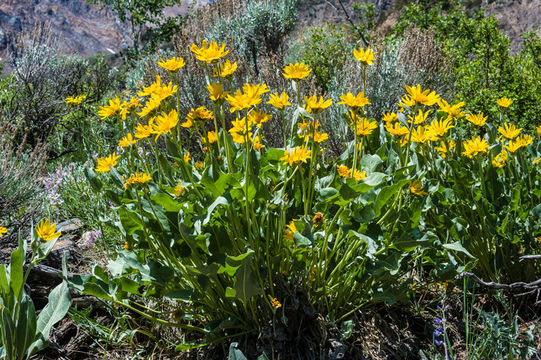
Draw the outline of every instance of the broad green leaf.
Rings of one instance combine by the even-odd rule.
[[[9,269],[10,275],[10,286],[16,298],[18,297],[24,286],[23,281],[24,274],[23,273],[24,253],[22,248],[18,247],[11,255],[11,261]]]
[[[19,315],[15,337],[16,341],[15,342],[16,352],[19,359],[23,359],[30,346],[34,341],[36,336],[36,328],[37,324],[36,317],[36,311],[33,302],[28,296],[24,295],[20,306]]]
[[[247,360],[247,359],[241,351],[237,349],[238,343],[234,342],[233,344],[232,342],[229,349],[228,360]]]
[[[442,246],[447,249],[461,252],[465,254],[471,258],[474,258],[474,256],[469,253],[459,242],[455,242],[453,243],[443,244]]]

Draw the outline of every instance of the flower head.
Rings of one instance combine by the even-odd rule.
[[[431,106],[438,102],[440,96],[436,94],[434,90],[431,93],[429,89],[422,91],[421,86],[419,84],[413,87],[405,85],[406,90],[411,101],[422,104],[427,106]]]
[[[8,229],[6,227],[0,226],[0,237],[2,237],[7,233]]]
[[[541,135],[541,125],[536,127],[537,133],[540,137]]]
[[[409,131],[407,127],[403,126],[398,122],[394,123],[389,123],[389,122],[385,124],[385,129],[392,135],[396,137],[399,137],[405,135],[409,133]]]
[[[449,117],[445,120],[434,120],[430,125],[430,132],[435,136],[439,136],[437,137],[444,136],[447,132],[447,131],[454,127],[451,122],[452,121]]]
[[[131,133],[129,133],[121,139],[118,144],[121,147],[128,147],[136,143],[136,141],[133,137]]]
[[[204,138],[204,142],[209,143],[207,144],[212,144],[216,142],[217,142],[218,138],[216,131],[209,131],[206,138]]]
[[[497,99],[497,103],[500,107],[505,108],[506,108],[513,104],[514,101],[511,99],[506,97],[502,97],[502,98]]]
[[[117,165],[119,157],[114,152],[112,155],[111,153],[108,157],[102,158],[98,158],[97,161],[97,166],[95,170],[96,171],[103,173],[110,171],[111,167],[113,167]]]
[[[466,120],[467,120],[473,124],[480,127],[485,125],[486,121],[488,118],[487,116],[483,116],[485,115],[481,112],[477,113],[479,114],[469,114],[466,116]]]
[[[227,61],[223,64],[214,69],[214,77],[219,77],[226,78],[231,77],[238,67],[237,62],[232,63],[228,60],[225,60]]]
[[[392,113],[383,113],[383,121],[387,124],[391,123],[398,119],[398,117],[396,113],[394,112],[390,112]]]
[[[287,150],[284,151],[284,156],[279,160],[282,160],[283,164],[288,164],[292,166],[302,162],[306,163],[307,159],[311,159],[311,150],[309,150],[304,146],[300,146],[294,148],[291,152]]]
[[[208,45],[207,41],[203,39],[201,48],[194,44],[191,45],[190,50],[194,53],[196,58],[201,61],[211,64],[211,63],[215,63],[221,58],[228,54],[229,50],[225,50],[225,44],[222,43],[220,47],[214,40]]]
[[[495,167],[501,167],[505,166],[508,158],[508,152],[504,150],[502,150],[496,157],[492,159],[492,165]]]
[[[117,114],[118,114],[121,109],[121,105],[120,101],[118,97],[115,98],[110,100],[109,101],[109,105],[101,106],[100,105],[100,110],[98,111],[98,115],[103,119],[113,116]]]
[[[249,123],[249,124],[253,124],[257,126],[257,127],[261,127],[262,124],[270,120],[273,117],[270,114],[255,110],[252,110],[247,116]]]
[[[46,219],[39,222],[36,227],[36,232],[40,238],[44,240],[45,241],[49,241],[57,238],[61,236],[61,232],[56,232],[56,223],[50,224],[50,220]]]
[[[472,158],[478,154],[484,154],[488,153],[489,145],[486,140],[479,136],[463,142],[463,146],[465,150],[462,154],[468,157]]]
[[[413,117],[410,115],[408,115],[409,120],[408,121],[410,124],[413,120],[413,123],[417,125],[420,124],[424,123],[426,120],[431,111],[429,110],[425,112],[423,112],[420,108],[418,111],[418,114]]]
[[[160,135],[165,134],[170,134],[172,129],[178,124],[178,112],[174,109],[168,113],[170,114],[160,115],[155,118],[155,122],[152,127],[152,133],[156,135],[155,140],[157,140]]]
[[[79,95],[81,96],[73,97],[69,96],[66,98],[66,102],[67,104],[71,104],[75,105],[79,104],[85,100],[86,99],[86,95]]]
[[[271,105],[280,110],[284,109],[285,106],[290,106],[291,104],[289,101],[289,95],[284,92],[283,92],[279,95],[278,93],[272,94],[270,94],[270,100],[266,103]]]
[[[139,123],[137,124],[136,129],[135,136],[137,139],[141,139],[149,137],[152,133],[152,128],[153,118],[152,121],[147,125],[146,126]]]
[[[257,85],[244,84],[242,91],[239,89],[232,95],[227,95],[226,98],[231,107],[230,112],[240,111],[261,103],[261,95],[269,91],[265,83]]]
[[[153,179],[148,175],[149,174],[136,172],[136,173],[132,175],[125,181],[124,185],[124,189],[127,189],[128,186],[133,186],[142,185]]]
[[[357,115],[353,115],[353,120],[351,114],[350,112],[349,116],[352,121],[352,125],[356,131],[357,135],[360,136],[365,136],[371,134],[378,126],[376,121],[373,121],[369,120],[371,119],[358,117]]]
[[[219,101],[225,99],[228,93],[223,91],[223,84],[219,83],[212,83],[206,87],[209,92],[209,96],[212,101]]]
[[[364,96],[364,92],[361,92],[356,95],[352,95],[354,94],[348,92],[347,94],[344,94],[340,96],[341,101],[337,103],[340,104],[344,104],[350,107],[351,108],[357,109],[365,106],[366,105],[370,105],[370,102],[368,98]]]
[[[427,195],[427,192],[423,191],[423,187],[421,182],[418,180],[414,180],[409,182],[409,188],[410,192],[421,197]]]
[[[306,64],[302,63],[297,63],[293,64],[290,64],[286,66],[283,70],[283,76],[287,79],[294,80],[296,81],[301,80],[305,78],[309,75],[312,70]]]
[[[435,146],[434,149],[438,151],[441,157],[445,159],[447,155],[448,152],[453,149],[456,145],[455,141],[454,140],[450,140],[447,144],[445,141],[441,141],[440,146]]]
[[[518,128],[513,124],[504,123],[503,126],[498,127],[498,132],[499,132],[505,137],[510,140],[511,140],[518,136],[523,128]]]
[[[454,105],[449,105],[445,100],[441,99],[437,102],[443,112],[447,113],[448,117],[446,118],[449,120],[456,120],[461,118],[464,117],[465,113],[463,112],[461,108],[466,104],[464,102],[460,102]]]
[[[161,61],[157,63],[159,66],[169,71],[174,72],[178,71],[178,70],[186,65],[186,64],[183,58],[176,57],[172,57],[172,58],[165,61],[164,60],[160,58]]]
[[[292,220],[286,227],[286,228],[284,231],[284,238],[288,240],[293,241],[294,234],[297,232],[297,229],[295,225],[295,220]]]
[[[278,298],[273,298],[272,300],[271,298],[272,305],[277,308],[283,307],[282,306],[282,304],[276,299]]]
[[[373,63],[374,57],[374,53],[369,46],[366,50],[361,48],[357,50],[358,49],[354,49],[353,52],[355,59],[365,66],[372,65]]]
[[[307,108],[309,108],[309,112],[319,113],[320,112],[324,110],[322,109],[328,108],[332,103],[332,99],[329,99],[325,100],[322,96],[318,99],[317,95],[313,95],[309,97],[305,97],[305,100]]]

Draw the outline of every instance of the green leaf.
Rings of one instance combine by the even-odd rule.
[[[228,297],[234,297],[238,296],[236,294],[236,290],[230,287],[227,287],[225,292],[225,296]]]
[[[241,351],[237,349],[238,343],[234,342],[235,343],[231,343],[229,350],[228,360],[247,360],[247,359]]]
[[[169,195],[163,192],[159,192],[154,195],[151,196],[151,199],[157,204],[161,206],[168,212],[178,212],[182,207],[182,205],[178,203]]]
[[[36,336],[36,311],[33,302],[28,296],[24,295],[20,306],[19,317],[15,337],[15,344],[17,356],[18,359],[23,359],[28,349],[34,341]]]
[[[122,226],[120,230],[122,231],[124,235],[132,235],[135,231],[144,229],[138,214],[137,213],[129,211],[124,207],[118,208],[118,213],[120,220]]]
[[[474,258],[474,256],[469,253],[459,242],[455,242],[453,243],[443,244],[442,246],[447,249],[461,252],[465,254],[471,258]]]
[[[215,208],[220,205],[227,205],[229,204],[229,200],[222,196],[217,197],[214,202],[209,206],[207,211],[207,215],[203,221],[203,225],[207,224],[210,220],[212,216],[212,214]]]
[[[236,274],[236,280],[234,288],[236,292],[237,297],[243,300],[245,300],[253,296],[261,294],[261,289],[259,288],[257,280],[255,276],[252,271],[251,264],[253,253],[250,253],[243,261],[242,265]]]
[[[373,155],[367,154],[362,157],[361,162],[361,169],[367,172],[367,173],[371,173],[375,171],[378,165],[379,165],[383,162],[381,158],[377,155]]]
[[[320,201],[326,201],[333,198],[338,194],[338,190],[334,189],[336,188],[326,187],[328,188],[324,188],[319,191],[319,197]]]
[[[24,286],[23,281],[23,271],[24,255],[24,251],[20,245],[11,255],[11,262],[9,267],[10,279],[10,286],[17,299]]]

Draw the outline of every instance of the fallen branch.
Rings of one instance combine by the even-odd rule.
[[[537,255],[527,255],[519,257],[519,261],[534,259],[541,259],[541,254]]]
[[[541,279],[529,283],[523,282],[517,282],[509,284],[505,284],[493,282],[486,282],[481,279],[476,275],[468,272],[463,273],[459,274],[455,277],[455,280],[460,280],[465,277],[469,277],[477,283],[483,286],[496,289],[514,290],[521,289],[541,289]]]

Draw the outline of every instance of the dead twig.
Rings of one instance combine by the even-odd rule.
[[[519,257],[519,261],[534,259],[541,259],[541,254],[537,254],[539,255],[526,255]]]
[[[469,277],[477,283],[483,286],[495,289],[515,290],[524,289],[541,289],[541,279],[529,283],[523,282],[517,282],[509,284],[505,284],[493,282],[486,282],[481,279],[476,275],[468,272],[463,273],[459,274],[455,277],[455,280],[460,280],[465,277]]]

